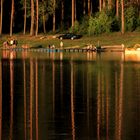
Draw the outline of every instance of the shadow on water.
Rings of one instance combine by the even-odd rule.
[[[25,51],[18,53],[10,51],[1,51],[0,70],[0,140],[43,140],[78,140],[76,139],[85,140],[89,140],[93,139],[102,140],[126,140],[139,139],[140,135],[140,107],[140,89],[139,85],[140,73],[140,64],[137,59],[130,61],[130,56],[119,53],[103,53],[99,54],[93,53],[43,53],[29,52]]]

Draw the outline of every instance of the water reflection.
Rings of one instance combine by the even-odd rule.
[[[14,65],[13,67],[14,63],[13,65],[13,60],[10,60],[10,134],[9,139],[12,140],[13,138],[13,107],[14,93]]]
[[[109,54],[83,53],[83,56],[77,54],[51,53],[44,53],[45,57],[37,56],[34,53],[25,51],[20,54],[12,55],[15,57],[10,57],[10,52],[4,53],[3,57],[0,62],[0,139],[3,140],[7,139],[12,140],[12,139],[16,140],[41,140],[66,139],[77,140],[75,139],[86,140],[95,139],[100,140],[104,139],[109,140],[109,139],[122,140],[122,139],[129,140],[132,136],[136,139],[139,139],[140,123],[139,125],[140,107],[139,109],[140,101],[139,91],[140,65],[138,62],[127,61],[126,56],[122,53],[118,53],[117,55]]]
[[[0,80],[0,140],[2,140],[2,80]],[[2,62],[0,60],[0,79],[2,79]]]

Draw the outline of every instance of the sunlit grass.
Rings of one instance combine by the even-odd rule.
[[[119,45],[124,44],[126,48],[127,47],[132,47],[136,44],[140,44],[140,32],[136,32],[126,33],[123,35],[119,32],[115,33],[105,34],[103,34],[99,36],[84,36],[80,39],[72,40],[63,40],[64,46],[64,47],[68,47],[75,46],[84,47],[88,44],[98,45],[97,44],[99,43],[101,46],[106,45]],[[60,40],[56,38],[52,38],[55,36],[51,35],[39,35],[36,37],[34,36],[32,37],[28,35],[14,35],[14,37],[16,37],[18,41],[18,47],[19,47],[25,44],[29,45],[31,47],[39,47],[37,46],[48,47],[50,45],[55,45],[57,47],[61,46],[60,45]],[[0,46],[2,46],[3,42],[7,40],[8,36],[9,35],[4,35],[3,37],[2,35],[0,42]]]

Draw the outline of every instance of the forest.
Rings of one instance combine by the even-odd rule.
[[[29,34],[32,36],[36,36],[39,34],[54,33],[73,32],[81,34],[94,35],[98,35],[104,33],[115,32],[119,31],[123,33],[128,31],[132,32],[133,31],[140,31],[140,0],[0,0],[0,35],[4,34],[8,34],[11,36],[14,34]]]

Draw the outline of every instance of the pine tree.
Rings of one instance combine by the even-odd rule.
[[[3,17],[3,0],[1,0],[0,6],[1,4],[0,9],[1,7],[0,12],[0,36],[2,33],[2,29]]]
[[[31,0],[31,22],[30,31],[30,35],[33,35],[34,33],[34,0]]]
[[[12,36],[13,32],[13,25],[14,13],[14,0],[12,0],[11,9],[11,13],[10,26],[10,36]]]

